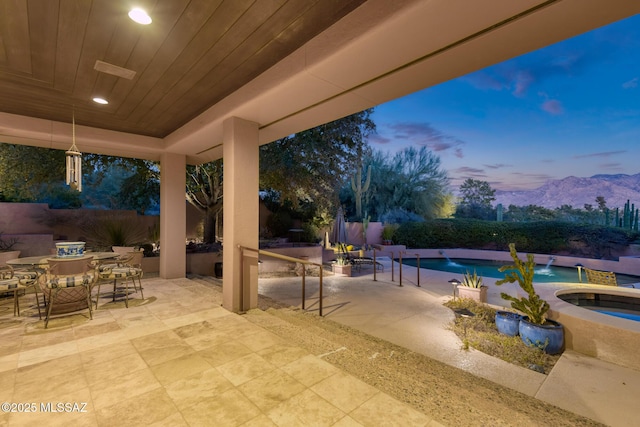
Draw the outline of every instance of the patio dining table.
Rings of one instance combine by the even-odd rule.
[[[60,258],[54,255],[46,256],[43,255],[18,258],[6,261],[6,264],[16,267],[20,267],[33,269],[40,277],[48,266],[49,259],[56,260],[73,260],[84,259],[98,261],[118,258],[119,254],[114,252],[86,252],[83,257]],[[53,308],[52,314],[58,314],[76,311],[87,307],[87,302],[85,298],[79,295],[76,289],[72,288],[61,289],[57,299],[58,302]]]
[[[5,262],[13,267],[19,266],[20,267],[42,268],[47,267],[49,259],[65,259],[63,258],[59,258],[53,255],[45,256],[46,255],[34,256],[12,259]],[[113,252],[85,252],[84,257],[88,259],[90,256],[93,260],[98,261],[117,258],[120,254]],[[70,260],[75,260],[79,258],[67,258]]]

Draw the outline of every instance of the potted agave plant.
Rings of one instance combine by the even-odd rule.
[[[344,243],[337,243],[336,259],[332,266],[333,272],[335,275],[346,276],[352,276],[352,269],[351,260],[349,259],[347,245]]]
[[[483,283],[483,278],[477,275],[475,269],[472,275],[469,271],[465,272],[461,283],[457,287],[459,298],[469,298],[480,302],[485,303],[487,299],[487,287]]]
[[[559,323],[545,317],[549,309],[549,304],[538,295],[533,285],[534,270],[536,265],[532,254],[528,254],[526,263],[519,259],[514,245],[512,242],[509,246],[511,256],[514,261],[514,265],[507,265],[500,268],[499,272],[506,272],[505,278],[497,281],[495,285],[501,285],[505,283],[517,283],[528,296],[516,297],[501,292],[501,298],[511,302],[511,307],[525,315],[520,319],[518,331],[522,340],[526,345],[543,349],[547,354],[556,354],[561,352],[564,342],[564,333],[563,326]]]

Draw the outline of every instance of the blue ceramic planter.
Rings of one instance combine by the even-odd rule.
[[[506,335],[513,336],[518,335],[519,331],[519,327],[522,316],[516,313],[505,311],[496,311],[495,320],[496,326],[499,332]]]
[[[557,354],[561,352],[564,344],[564,333],[563,326],[559,323],[548,319],[544,325],[537,325],[529,322],[527,317],[523,317],[520,322],[519,327],[519,333],[523,342],[530,347],[534,347],[543,348],[546,353],[551,354]]]
[[[56,256],[59,258],[70,258],[83,257],[84,253],[85,242],[56,242]]]

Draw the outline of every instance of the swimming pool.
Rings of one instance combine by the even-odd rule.
[[[512,262],[472,259],[453,259],[449,260],[444,258],[420,258],[420,268],[463,274],[467,271],[472,272],[475,270],[480,276],[499,279],[504,278],[504,274],[497,270],[504,265],[511,265]],[[538,265],[535,270],[534,281],[541,283],[559,282],[578,283],[580,282],[577,268],[563,267],[553,266],[550,261],[547,265]],[[620,284],[640,282],[640,277],[620,274],[615,274]],[[413,266],[417,266],[417,262],[415,258],[403,259],[403,264]],[[582,281],[586,280],[583,273]]]

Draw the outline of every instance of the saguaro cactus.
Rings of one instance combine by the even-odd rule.
[[[637,229],[637,216],[638,218],[637,210],[634,203],[632,205],[628,199],[624,206],[623,221],[623,227],[632,230]]]
[[[356,206],[356,218],[362,218],[362,194],[368,191],[370,185],[371,177],[371,166],[369,166],[367,172],[367,176],[364,184],[362,184],[362,168],[359,166],[356,175],[351,177],[351,186],[353,193],[354,191]]]
[[[639,231],[639,209],[635,208],[635,204],[631,204],[628,199],[622,210],[621,218],[618,207],[616,210],[616,226],[627,229],[632,230]]]

